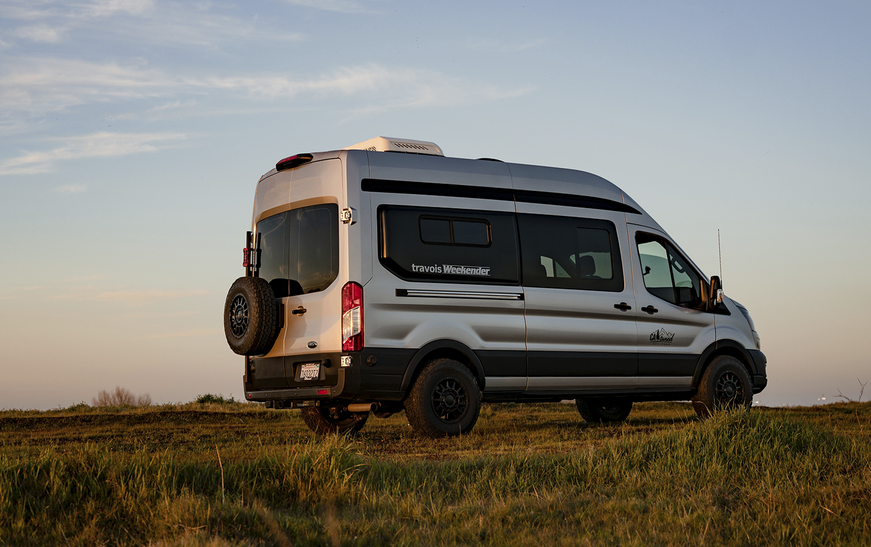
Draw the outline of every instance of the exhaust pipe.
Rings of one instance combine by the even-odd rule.
[[[356,413],[368,413],[376,410],[380,407],[379,403],[353,403],[349,404],[347,408],[349,412]]]

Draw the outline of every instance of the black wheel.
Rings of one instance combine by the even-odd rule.
[[[469,432],[475,426],[480,410],[480,390],[475,378],[465,366],[455,360],[442,358],[435,360],[426,365],[415,382],[405,403],[406,414],[410,424],[418,433],[430,437],[452,436]]]
[[[575,401],[578,410],[583,419],[587,422],[596,424],[600,423],[621,422],[625,420],[631,412],[632,406],[632,401],[620,399],[579,399]]]
[[[232,284],[225,301],[224,316],[224,326],[225,336],[232,350],[239,355],[259,355],[267,353],[272,347],[278,333],[278,307],[271,287],[263,278],[241,277]]]
[[[303,407],[302,412],[302,417],[307,426],[314,432],[321,435],[332,434],[355,434],[363,428],[369,417],[369,413],[353,413],[348,411],[346,407],[338,407],[319,406],[315,407]]]
[[[752,401],[752,382],[749,374],[743,363],[734,357],[727,355],[720,355],[711,361],[704,373],[700,382],[697,393],[692,400],[693,406],[700,418],[705,419],[718,410],[743,407],[749,409]]]

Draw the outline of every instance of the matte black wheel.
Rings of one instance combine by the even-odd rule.
[[[469,432],[475,426],[480,410],[480,390],[474,377],[464,365],[452,359],[437,359],[425,366],[415,382],[405,403],[406,414],[411,425],[420,434],[431,437],[453,436]]]
[[[364,426],[369,417],[369,413],[353,413],[348,411],[346,407],[335,407],[319,406],[317,407],[303,407],[302,412],[302,417],[307,426],[315,433],[324,435],[329,434],[354,434],[360,431]]]
[[[720,355],[713,360],[705,371],[700,382],[697,393],[692,400],[693,406],[700,418],[705,419],[718,410],[743,407],[749,409],[752,402],[752,382],[749,374],[743,363],[736,358],[728,355]]]
[[[234,282],[229,291],[225,301],[224,316],[224,326],[225,336],[232,350],[239,355],[259,355],[267,353],[273,347],[278,331],[278,307],[271,287],[263,278],[241,277]]]
[[[620,399],[579,399],[575,401],[578,410],[583,419],[587,422],[596,424],[603,423],[621,422],[625,420],[631,412],[632,406],[632,401]]]

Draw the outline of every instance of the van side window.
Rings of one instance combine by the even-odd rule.
[[[339,249],[338,240],[338,206],[334,204],[322,204],[286,211],[264,219],[257,223],[256,231],[260,238],[261,263],[259,275],[271,285],[277,298],[320,291],[326,289],[337,278]]]
[[[471,283],[519,284],[519,258],[516,225],[513,213],[490,212],[401,206],[380,206],[379,211],[379,259],[386,268],[402,279]]]
[[[638,233],[636,239],[644,284],[649,293],[678,306],[690,308],[698,308],[702,305],[701,294],[701,277],[675,249],[671,244],[662,238],[649,234]]]
[[[522,285],[533,287],[559,288],[610,291],[623,291],[624,285],[618,240],[614,224],[604,220],[522,214],[518,218],[520,233],[522,261]]]

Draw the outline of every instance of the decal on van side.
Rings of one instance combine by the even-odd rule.
[[[668,332],[666,329],[662,328],[650,334],[650,341],[655,345],[669,345],[672,343],[675,336],[675,333]]]
[[[412,272],[419,273],[438,274],[459,275],[482,276],[490,276],[491,267],[473,266],[466,266],[445,264],[441,265],[419,265],[411,263]]]

